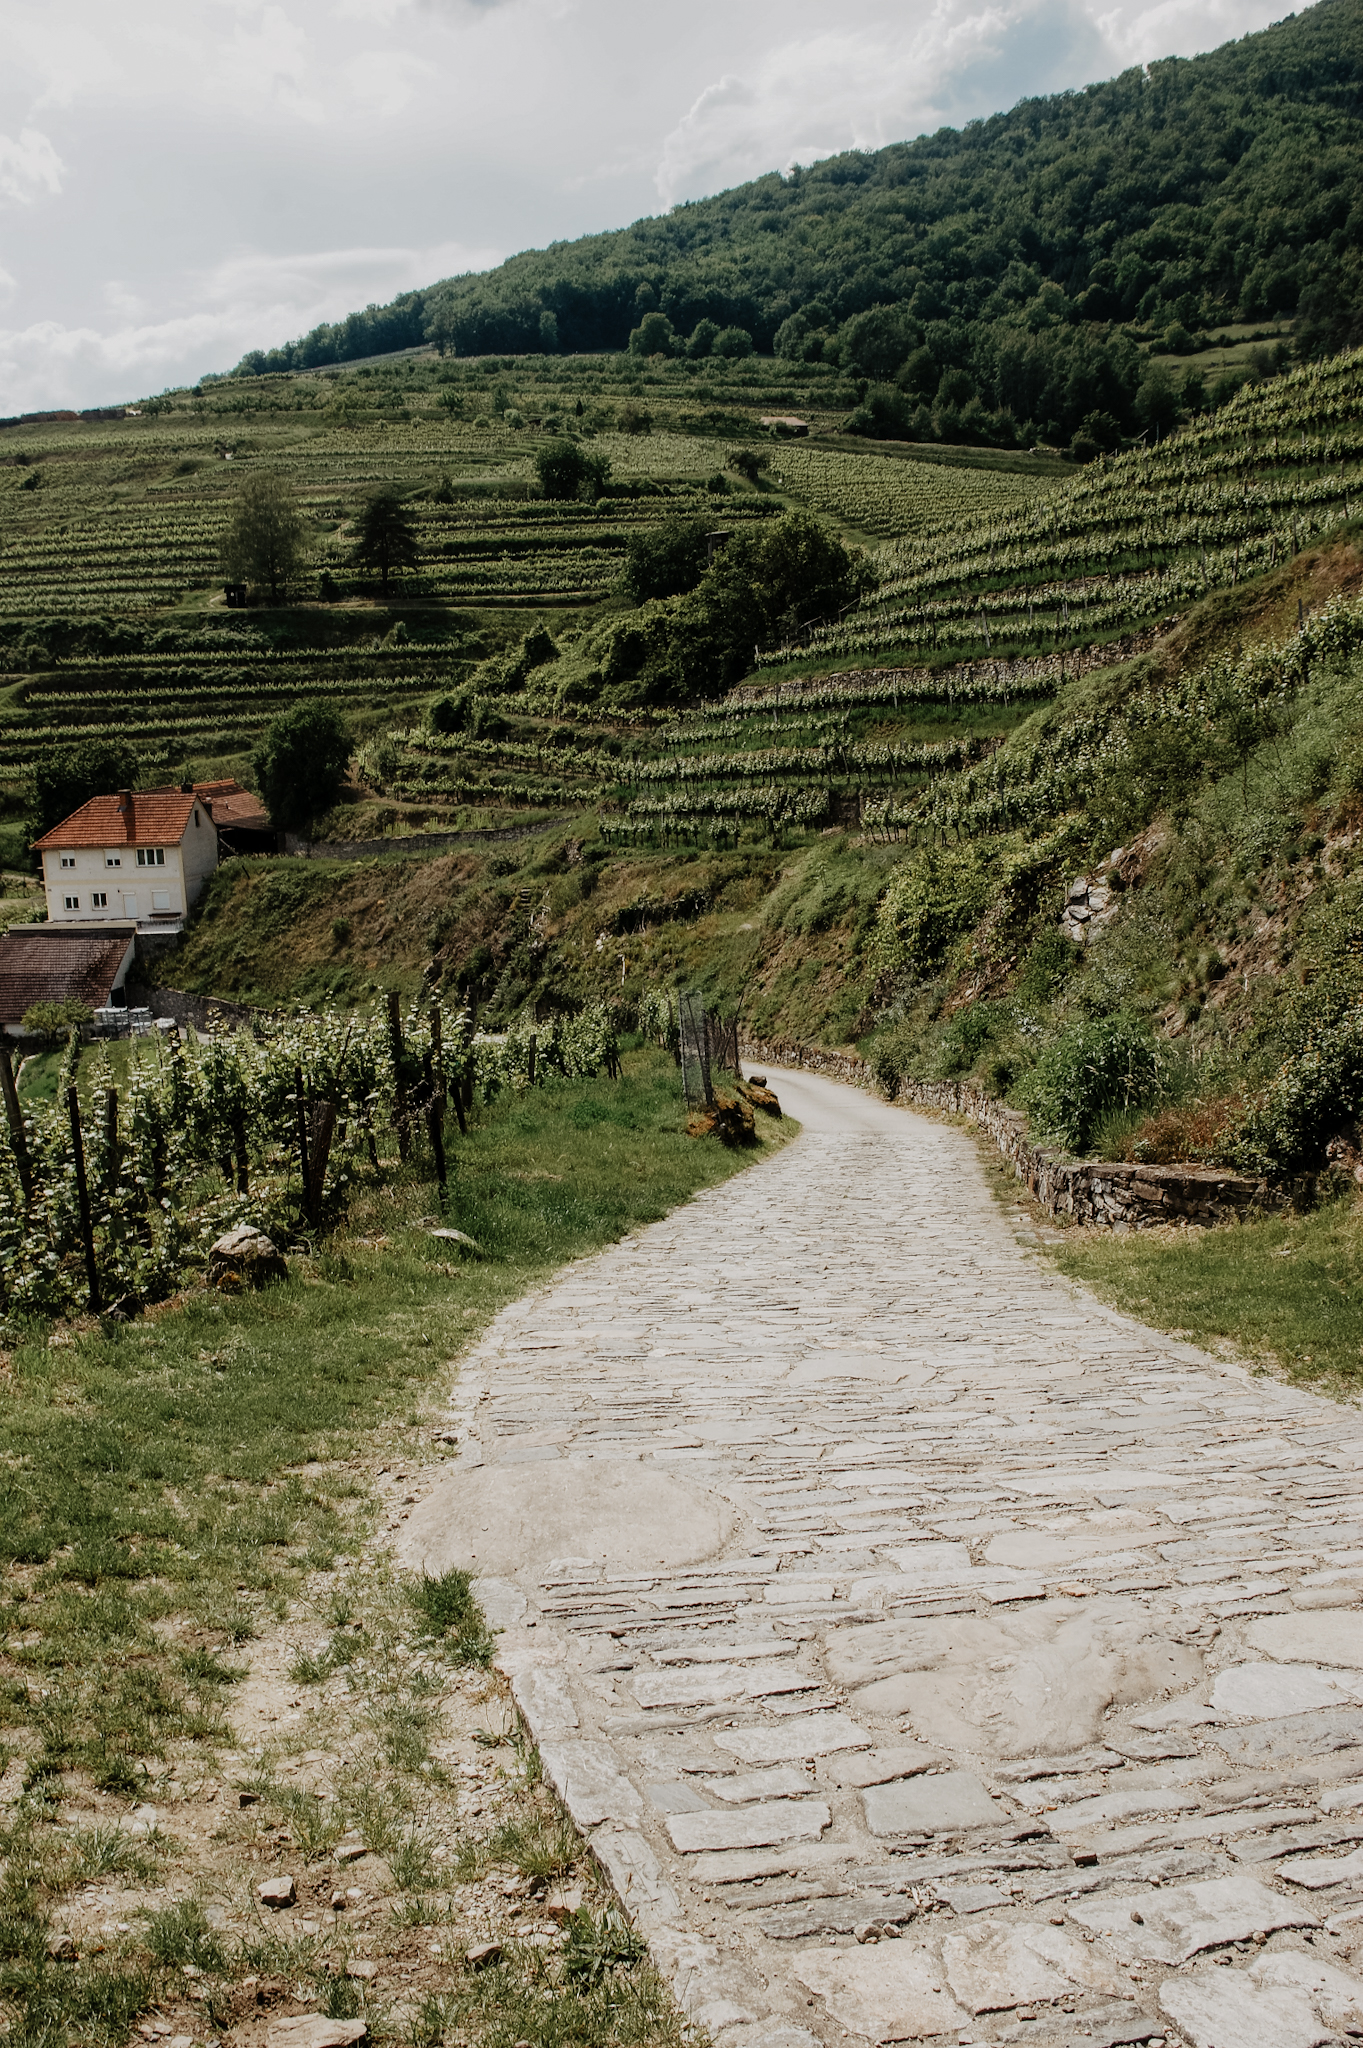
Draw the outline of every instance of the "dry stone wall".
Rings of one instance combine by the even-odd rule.
[[[1179,1222],[1211,1224],[1243,1219],[1248,1213],[1291,1207],[1291,1197],[1264,1181],[1213,1167],[1182,1164],[1165,1166],[1101,1161],[1066,1161],[1032,1141],[1025,1118],[971,1082],[905,1080],[901,1082],[895,1100],[964,1116],[986,1132],[1036,1199],[1053,1215],[1065,1215],[1080,1223],[1119,1229],[1138,1229]],[[808,1070],[878,1093],[871,1068],[857,1056],[784,1040],[769,1042],[743,1041],[743,1056],[751,1061]]]

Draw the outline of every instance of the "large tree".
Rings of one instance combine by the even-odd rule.
[[[380,573],[383,592],[387,594],[392,571],[415,567],[419,558],[419,548],[411,518],[394,489],[384,487],[372,494],[362,509],[357,521],[357,538],[353,553],[355,561]]]
[[[252,754],[259,789],[277,829],[304,831],[336,803],[352,751],[352,739],[343,717],[330,704],[304,701],[277,716],[271,723]]]
[[[44,752],[34,773],[35,811],[32,834],[35,838],[53,828],[92,797],[134,787],[139,773],[138,755],[126,742],[115,740],[83,739]]]
[[[610,462],[607,456],[587,452],[570,439],[562,439],[543,446],[535,456],[536,472],[547,499],[570,500],[586,495],[599,495],[609,476]]]
[[[275,603],[302,568],[308,553],[306,527],[285,477],[273,471],[261,471],[247,477],[235,503],[221,546],[221,567],[230,582],[267,584]]]

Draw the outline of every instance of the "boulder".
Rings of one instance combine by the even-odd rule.
[[[209,1284],[229,1293],[258,1288],[269,1282],[288,1278],[287,1263],[275,1245],[265,1234],[251,1226],[240,1226],[216,1240],[209,1253],[208,1274]]]

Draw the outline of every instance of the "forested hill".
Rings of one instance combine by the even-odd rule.
[[[1299,352],[1322,354],[1363,337],[1363,0],[1321,0],[1307,12],[1193,60],[1166,60],[1081,91],[1023,102],[1006,114],[872,153],[847,153],[784,177],[774,174],[621,230],[518,255],[488,274],[446,281],[244,360],[242,371],[302,368],[434,340],[462,356],[621,349],[648,311],[660,311],[682,345],[701,322],[745,330],[759,349],[829,358],[870,379],[899,376],[916,398],[949,367],[965,370],[986,404],[1042,418],[1037,398],[1110,331],[1111,364],[1090,379],[1124,381],[1120,338],[1111,323],[1137,323],[1149,334],[1294,315]],[[880,306],[896,309],[893,317],[847,324]]]

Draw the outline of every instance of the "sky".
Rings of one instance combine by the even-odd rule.
[[[871,148],[1005,109],[1024,96],[1084,85],[1162,55],[1193,55],[1282,17],[1262,0],[844,0],[695,0],[679,7],[654,0],[121,0],[0,0],[0,414],[130,401],[232,366],[250,348],[272,346],[364,305],[457,273],[488,268],[516,250],[611,227],[849,147]]]

